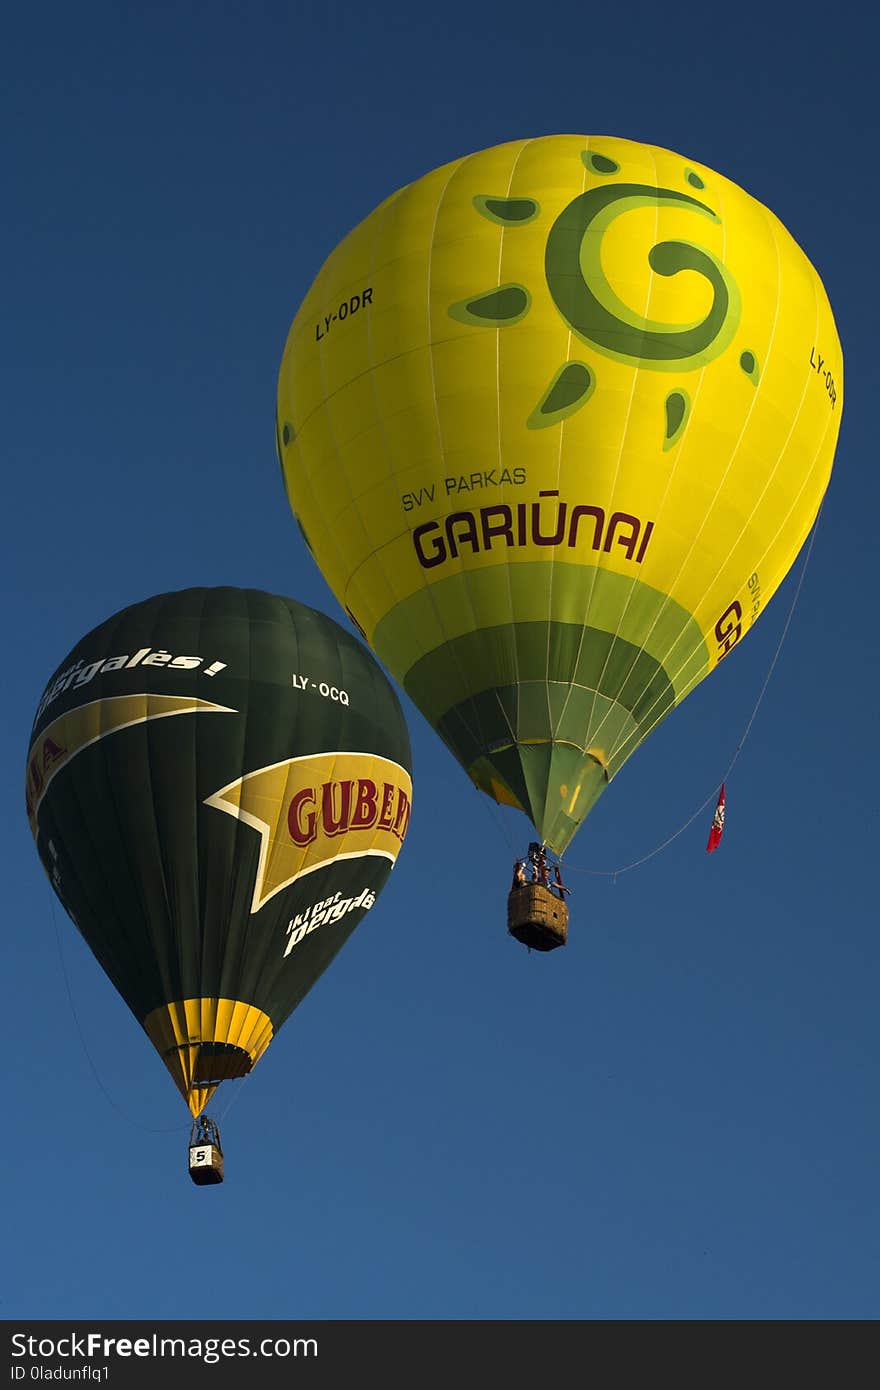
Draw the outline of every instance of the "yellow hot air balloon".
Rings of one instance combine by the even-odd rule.
[[[780,584],[809,532],[828,482],[842,410],[842,354],[827,296],[812,265],[775,215],[736,185],[693,159],[621,138],[570,135],[507,143],[446,165],[392,195],[346,237],[327,259],[293,321],[278,378],[277,443],[290,503],[326,580],[366,638],[482,790],[527,812],[544,843],[561,854],[605,786],[654,727],[743,637]]]

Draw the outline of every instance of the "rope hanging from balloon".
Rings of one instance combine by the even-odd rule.
[[[726,782],[737,762],[750,733],[783,648],[800,596],[810,559],[824,504],[824,498],[816,516],[795,590],[781,634],[749,718],[726,770],[700,805],[676,831],[646,854],[635,860],[614,870],[597,870],[566,863],[566,870],[615,879],[622,874],[641,866],[661,852],[676,840],[701,816],[716,799],[718,785]]]
[[[98,1087],[112,1108],[130,1125],[147,1133],[160,1134],[189,1132],[189,1122],[172,1126],[148,1126],[135,1119],[118,1104],[104,1083],[88,1047],[75,1004],[72,987],[64,958],[61,934],[59,930],[55,900],[51,901],[51,911],[62,976],[75,1028],[91,1073]],[[220,1121],[225,1121],[227,1115],[241,1094],[244,1081],[249,1080],[249,1075],[241,1079],[240,1085],[230,1088],[232,1093],[219,1115]]]
[[[675,831],[643,856],[615,869],[594,869],[564,861],[566,872],[581,873],[596,877],[606,877],[615,881],[621,875],[637,868],[655,857],[677,840],[716,801],[719,786],[727,781],[738,760],[751,731],[787,637],[801,593],[824,506],[824,499],[818,510],[811,532],[800,574],[783,628],[754,705],[729,764],[720,778],[714,783],[713,788],[696,809]],[[513,842],[502,819],[500,808],[489,806],[490,814],[494,813],[497,823],[502,829],[509,846],[513,850]]]
[[[51,912],[62,975],[73,1020],[88,1066],[97,1085],[112,1108],[132,1127],[154,1134],[177,1133],[188,1131],[190,1124],[159,1127],[145,1125],[131,1116],[127,1111],[120,1107],[103,1082],[88,1047],[75,1004],[72,987],[64,958],[61,936],[59,929],[54,897],[51,901]]]

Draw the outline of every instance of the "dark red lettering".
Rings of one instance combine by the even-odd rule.
[[[378,790],[376,784],[370,779],[362,778],[358,780],[356,801],[350,824],[351,829],[366,829],[376,822],[377,810]]]
[[[317,817],[315,808],[304,812],[305,805],[317,806],[314,788],[306,787],[295,793],[291,801],[288,812],[288,826],[291,837],[295,844],[304,847],[313,842],[317,835],[316,821]]]
[[[325,834],[331,838],[345,833],[350,826],[352,793],[354,784],[350,779],[339,782],[326,782],[322,786],[321,818]]]

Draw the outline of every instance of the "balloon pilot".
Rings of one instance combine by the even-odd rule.
[[[548,951],[567,943],[568,909],[565,896],[572,890],[563,885],[560,865],[548,863],[546,845],[534,841],[529,845],[527,858],[517,860],[514,865],[513,880],[508,897],[508,932],[531,950]]]
[[[189,1146],[189,1173],[192,1180],[196,1185],[211,1185],[223,1182],[224,1174],[223,1154],[220,1139],[219,1127],[214,1120],[205,1115],[199,1115],[194,1121],[191,1131]]]

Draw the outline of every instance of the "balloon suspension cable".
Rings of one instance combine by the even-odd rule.
[[[148,1126],[135,1119],[119,1106],[102,1081],[87,1045],[74,1002],[73,993],[63,953],[61,937],[58,925],[54,896],[51,903],[52,917],[62,974],[75,1027],[91,1072],[99,1088],[113,1109],[132,1126],[147,1132],[156,1134],[184,1132],[186,1125],[178,1124],[172,1127],[158,1127]]]
[[[225,1122],[233,1106],[239,1098],[252,1072],[248,1072],[245,1076],[238,1079],[238,1085],[231,1087],[231,1094],[224,1108],[220,1111],[219,1116],[220,1121]],[[229,1080],[224,1084],[229,1086]]]
[[[783,647],[798,603],[811,555],[824,505],[824,497],[815,519],[800,574],[779,641],[758,694],[756,702],[726,770],[714,784],[713,789],[683,824],[672,834],[639,859],[612,870],[592,869],[566,862],[566,871],[611,878],[616,882],[617,877],[642,865],[665,849],[690,827],[717,799],[719,784],[727,781],[737,761],[750,733]]]
[[[476,793],[479,801],[484,807],[496,829],[500,830],[511,852],[515,850],[515,842],[509,831],[508,825],[501,810],[500,806],[474,783],[470,783]]]

